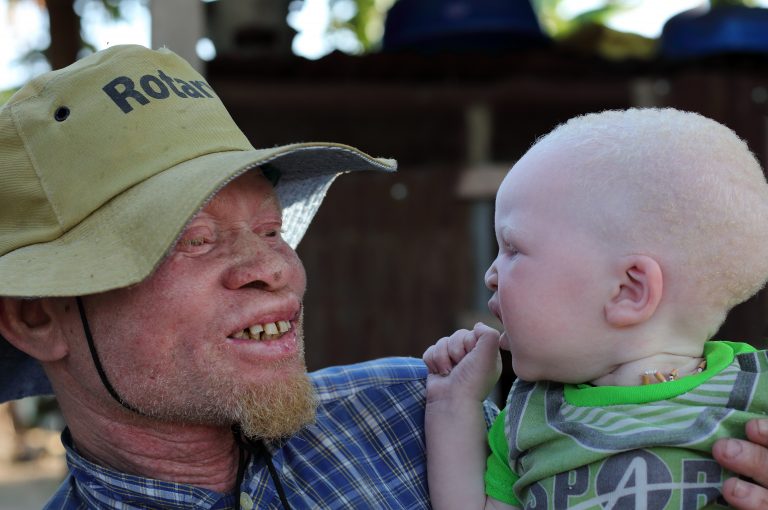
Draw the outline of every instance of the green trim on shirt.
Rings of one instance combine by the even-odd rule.
[[[667,400],[691,391],[721,372],[733,362],[736,355],[756,351],[750,344],[714,341],[705,343],[704,356],[707,361],[707,367],[702,373],[684,377],[676,381],[642,386],[620,387],[616,386],[564,385],[563,397],[568,404],[580,407],[601,407],[625,404],[641,404]],[[522,507],[523,503],[515,496],[514,485],[520,478],[509,466],[509,444],[505,432],[507,409],[503,409],[488,432],[488,440],[491,452],[486,463],[486,471],[484,477],[487,495],[499,501],[512,505]]]
[[[506,410],[502,410],[489,430],[488,439],[491,452],[486,463],[486,471],[484,476],[485,484],[485,491],[487,495],[499,501],[515,506],[523,506],[514,493],[513,486],[519,477],[508,467],[509,448],[505,433]]]
[[[704,349],[704,356],[707,361],[707,368],[701,373],[682,377],[678,380],[658,384],[631,386],[594,386],[586,384],[573,385],[569,384],[564,385],[564,398],[570,405],[582,407],[599,407],[628,404],[640,404],[670,399],[683,394],[699,386],[720,372],[731,363],[736,355],[743,353],[757,351],[754,347],[748,344],[734,342],[716,341],[705,342]]]

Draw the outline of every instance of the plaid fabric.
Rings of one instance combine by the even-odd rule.
[[[424,432],[423,428],[426,368],[420,360],[408,358],[387,358],[369,362],[326,369],[311,373],[320,401],[316,423],[279,445],[268,446],[292,509],[430,509],[427,489]],[[264,457],[250,460],[240,492],[236,494],[222,494],[200,488],[121,474],[98,466],[82,458],[73,449],[67,431],[62,436],[66,449],[70,473],[46,509],[83,509],[106,508],[133,509],[282,509],[276,488],[271,478]],[[489,427],[499,410],[490,403],[486,403],[485,412]]]

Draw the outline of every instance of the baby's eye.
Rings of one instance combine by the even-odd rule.
[[[503,246],[503,250],[507,255],[512,256],[516,255],[519,253],[517,249],[512,245],[506,242]]]

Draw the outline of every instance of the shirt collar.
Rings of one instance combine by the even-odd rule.
[[[121,473],[98,465],[87,460],[78,453],[74,444],[69,430],[65,429],[62,434],[62,442],[66,450],[66,458],[70,473],[76,480],[76,487],[80,497],[88,504],[88,508],[113,508],[117,507],[169,509],[177,510],[207,508],[223,510],[235,508],[236,497],[232,494],[224,494],[195,486],[147,478]]]

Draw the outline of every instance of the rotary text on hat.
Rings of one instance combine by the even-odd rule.
[[[139,78],[139,86],[144,93],[142,94],[137,88],[134,80],[127,76],[121,76],[117,77],[104,86],[103,90],[124,113],[130,113],[134,108],[129,99],[133,100],[139,105],[146,105],[150,103],[148,96],[154,99],[161,100],[171,97],[171,93],[180,98],[214,98],[214,93],[210,86],[203,80],[191,80],[187,81],[169,76],[159,69],[157,75],[147,74]]]

